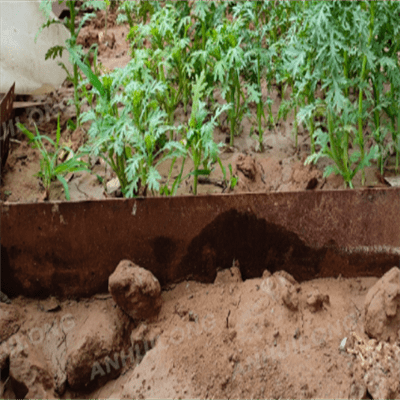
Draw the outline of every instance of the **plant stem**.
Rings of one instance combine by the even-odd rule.
[[[359,96],[358,119],[358,139],[360,148],[361,158],[361,163],[363,163],[365,156],[364,144],[363,129],[363,121],[362,117],[363,111],[363,89],[364,88],[360,87]],[[372,42],[374,26],[374,22],[376,3],[375,1],[370,1],[370,21],[369,30],[368,47],[370,47]],[[361,75],[361,85],[366,81],[367,73],[367,58],[366,53],[363,58],[362,70]],[[366,184],[365,183],[365,171],[363,167],[362,172],[362,185]]]
[[[130,28],[133,28],[134,24],[132,17],[130,14],[130,12],[126,2],[124,3],[125,7],[125,11],[128,21],[128,25],[129,23]]]
[[[261,77],[260,57],[258,53],[257,58],[257,84],[260,91],[260,99],[257,105],[257,116],[258,122],[259,140],[260,152],[264,151],[263,140],[262,119],[263,104],[262,99]]]
[[[374,113],[375,135],[375,139],[378,144],[380,148],[380,152],[378,160],[378,166],[380,170],[380,172],[383,176],[384,169],[384,166],[382,150],[382,139],[380,129],[380,115],[379,111],[377,108],[378,104],[379,106],[380,97],[377,84],[376,82],[373,82],[374,105]],[[379,76],[379,71],[380,70],[376,71],[376,76]]]
[[[202,49],[204,52],[206,45],[206,29],[205,22],[203,21],[201,22],[202,26]]]
[[[79,74],[78,67],[76,63],[74,63],[73,67],[74,77],[73,75],[74,95],[74,100],[76,111],[77,127],[80,126],[80,102],[78,90],[79,78]],[[75,1],[68,1],[67,6],[69,7],[70,15],[70,21],[69,19],[70,24],[69,29],[71,33],[71,38],[75,38],[75,22],[76,16]],[[76,43],[76,39],[72,39],[75,41],[71,44],[73,48]]]
[[[230,146],[234,146],[234,141],[235,121],[235,85],[231,83],[230,88],[230,98],[228,99],[231,105],[231,109],[227,112],[229,112],[230,120]],[[230,78],[231,82],[233,80],[232,71],[230,74],[231,80]]]
[[[172,186],[171,190],[171,194],[173,197],[176,193],[177,189],[179,186],[181,182],[183,173],[184,167],[187,157],[188,156],[185,156],[182,162],[181,168],[180,172],[178,176],[175,180]]]
[[[198,178],[197,171],[198,173],[199,163],[200,162],[196,161],[194,163],[194,169],[195,173],[194,177],[193,194],[196,195],[197,195]],[[198,160],[200,160],[201,159],[199,155]]]
[[[399,173],[399,169],[400,149],[400,108],[398,108],[397,123],[397,134],[394,138],[395,147],[396,157],[395,167],[396,173]]]
[[[349,77],[348,62],[349,64],[348,57],[348,53],[347,51],[348,50],[344,51],[344,75],[347,82]],[[346,83],[346,86],[344,90],[346,98],[347,97],[349,97],[349,89]]]
[[[107,30],[108,14],[108,6],[106,1],[105,21],[105,41],[107,41]]]
[[[314,136],[315,128],[313,116],[311,116],[309,121],[310,127],[310,131],[311,149],[311,153],[314,154],[315,154],[315,141]]]
[[[314,134],[315,130],[314,117],[312,114],[309,120],[309,125],[311,145],[311,153],[314,154],[315,154],[315,145]],[[315,99],[314,94],[315,93],[311,92],[311,88],[309,86],[308,93],[309,91],[308,98],[308,104],[312,104],[313,103]]]
[[[295,140],[295,144],[296,150],[298,147],[298,121],[297,119],[298,107],[296,103],[294,110],[294,128]]]

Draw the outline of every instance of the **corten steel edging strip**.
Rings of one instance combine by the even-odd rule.
[[[379,276],[400,262],[400,189],[368,189],[360,190],[291,192],[287,193],[224,195],[190,197],[104,200],[76,202],[17,204],[1,203],[1,288],[7,295],[83,297],[107,290],[108,278],[121,259],[128,259],[153,272],[163,285],[189,279],[212,283],[218,269],[232,266],[233,259],[238,259],[244,279],[260,276],[265,268],[274,271],[284,268],[300,281],[318,277],[355,276]]]
[[[13,132],[15,123],[13,120],[14,111],[13,110],[13,103],[14,97],[15,83],[13,83],[6,95],[2,98],[0,97],[0,134],[1,160],[0,164],[2,169],[4,167],[8,157],[10,143],[10,137]]]

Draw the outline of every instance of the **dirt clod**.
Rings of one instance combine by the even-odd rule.
[[[159,313],[162,304],[161,297],[161,287],[156,277],[148,271],[138,266],[127,260],[123,260],[119,264],[114,272],[109,278],[109,290],[114,300],[120,308],[124,311],[134,320],[144,320],[153,317]]]
[[[400,339],[399,335],[400,317],[400,268],[394,267],[383,276],[368,292],[365,301],[365,331],[371,338],[375,338],[379,340],[389,341],[393,342]]]
[[[32,399],[36,398],[47,399],[51,399],[56,397],[54,391],[54,382],[50,372],[50,367],[46,361],[24,335],[18,334],[9,341],[10,349],[10,359],[9,374],[11,381],[13,390],[17,398],[27,398]]]
[[[122,360],[121,351],[129,347],[129,343],[127,339],[131,322],[128,316],[118,309],[111,313],[110,306],[102,312],[90,315],[83,325],[78,329],[74,329],[68,339],[67,343],[68,345],[66,357],[66,371],[69,386],[75,390],[86,390],[102,384],[118,375],[121,371],[121,364]]]
[[[276,301],[281,304],[283,303],[289,310],[294,311],[298,309],[299,304],[299,300],[297,292],[296,286],[292,283],[285,277],[286,273],[284,274],[279,274],[279,272],[263,280],[261,287],[263,291],[267,293]],[[294,278],[290,279],[295,282]]]
[[[18,309],[12,305],[4,303],[0,303],[0,343],[4,342],[11,336],[19,330],[20,324],[20,315]]]
[[[222,284],[237,283],[242,282],[242,278],[240,270],[237,266],[231,267],[233,268],[223,270],[218,272],[214,282],[217,285]]]

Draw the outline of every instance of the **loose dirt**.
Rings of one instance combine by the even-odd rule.
[[[218,275],[215,283],[207,285],[194,282],[183,282],[162,292],[162,308],[159,316],[132,328],[132,336],[140,332],[154,333],[152,344],[146,350],[140,350],[140,357],[125,367],[120,363],[120,377],[89,393],[75,392],[68,389],[60,398],[300,398],[372,398],[365,380],[368,370],[373,371],[374,365],[365,366],[362,360],[368,358],[368,352],[353,351],[361,348],[362,342],[368,343],[369,338],[364,334],[364,300],[369,289],[377,282],[376,278],[342,279],[320,279],[297,284],[284,272],[274,274],[272,278],[267,271],[263,278],[241,281],[240,275],[227,270]],[[12,301],[20,317],[13,321],[19,332],[31,339],[39,352],[45,353],[44,348],[53,346],[54,338],[50,328],[63,326],[67,336],[65,354],[72,344],[68,339],[69,334],[79,335],[82,326],[94,336],[103,334],[96,323],[89,327],[87,321],[95,321],[116,312],[111,296],[99,295],[87,300],[59,302],[54,299],[38,301],[19,298]],[[288,303],[284,287],[279,284],[281,276],[294,283],[295,292]],[[399,365],[386,372],[388,383],[397,391],[399,369]],[[10,383],[6,380],[4,398],[14,398]],[[354,344],[343,346],[343,338]],[[399,343],[393,347],[400,357]],[[126,343],[125,354],[129,353],[127,349],[131,343]],[[47,362],[51,364],[50,356],[47,352]],[[316,296],[323,301],[315,301]]]

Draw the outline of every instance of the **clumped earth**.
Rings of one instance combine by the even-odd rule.
[[[166,288],[160,293],[145,290],[157,279],[128,261],[122,261],[125,271],[119,278],[114,276],[114,294],[97,295],[89,299],[58,301],[53,298],[39,301],[20,297],[12,300],[11,304],[0,303],[1,325],[0,365],[2,372],[0,394],[2,398],[295,398],[328,398],[377,399],[400,398],[400,331],[393,332],[393,322],[398,323],[400,315],[400,269],[394,268],[381,278],[320,279],[299,283],[284,270],[271,275],[267,270],[261,278],[242,281],[239,264],[219,272],[213,284],[185,282]],[[118,290],[131,293],[133,303],[139,312],[148,309],[149,315],[157,314],[145,320],[133,320],[119,308]],[[130,284],[117,289],[116,280],[127,281],[129,266],[131,275]],[[380,328],[372,332],[368,321],[372,313]],[[143,300],[150,292],[155,304],[154,309]],[[158,300],[163,304],[159,311]]]

